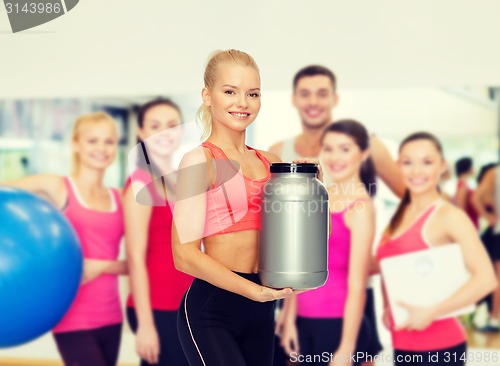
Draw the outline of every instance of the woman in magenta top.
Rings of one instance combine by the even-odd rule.
[[[496,279],[488,257],[473,225],[465,213],[442,199],[438,190],[439,179],[446,167],[440,142],[431,134],[422,132],[413,134],[406,138],[400,146],[398,162],[407,190],[377,250],[376,256],[378,260],[453,243],[458,243],[463,251],[465,262],[471,274],[470,280],[459,290],[448,299],[433,306],[424,307],[401,304],[408,310],[409,316],[407,321],[403,326],[395,327],[391,317],[391,309],[386,305],[384,316],[384,322],[391,332],[396,365],[464,365],[466,356],[466,336],[462,327],[456,318],[437,319],[451,312],[476,302],[496,287]],[[430,351],[437,355],[439,360],[429,360],[428,355]]]
[[[457,206],[466,212],[476,228],[479,229],[479,215],[474,206],[472,202],[472,196],[474,192],[468,185],[467,181],[473,174],[473,163],[471,158],[465,157],[458,160],[455,164],[455,171],[457,178],[457,186],[454,201]]]
[[[175,174],[172,170],[172,155],[179,145],[180,135],[181,115],[179,107],[169,99],[157,99],[144,104],[138,112],[138,138],[141,142],[138,159],[138,168],[132,172],[124,187],[124,195],[127,255],[130,268],[131,294],[127,302],[127,316],[132,329],[136,332],[136,350],[142,360],[140,365],[188,366],[187,362],[178,339],[176,326],[177,310],[182,298],[192,281],[191,277],[175,269],[173,261],[171,239],[173,191],[175,184]],[[157,179],[160,169],[165,173],[162,179]]]
[[[116,366],[121,338],[122,314],[119,296],[117,275],[128,273],[125,261],[117,261],[119,247],[123,234],[123,216],[120,193],[116,190],[104,186],[103,181],[106,169],[114,160],[117,149],[118,134],[114,120],[107,114],[99,112],[81,116],[76,122],[73,128],[72,144],[74,153],[73,158],[73,171],[70,177],[64,177],[49,175],[36,175],[7,183],[40,195],[47,199],[65,215],[75,230],[81,244],[84,258],[84,270],[82,284],[72,305],[61,321],[53,330],[54,336],[60,353],[66,365]]]
[[[373,164],[369,155],[369,136],[363,125],[353,120],[342,120],[330,125],[324,132],[320,156],[325,174],[329,175],[333,183],[328,189],[332,224],[332,231],[329,239],[328,266],[329,275],[326,283],[323,287],[298,295],[290,304],[282,335],[282,343],[291,360],[296,360],[305,365],[350,365],[352,362],[343,362],[345,358],[350,359],[351,353],[364,351],[371,337],[371,330],[368,322],[364,317],[365,298],[370,256],[375,227],[375,212],[371,198],[375,193],[375,176]],[[329,358],[322,356],[330,353],[335,355]]]

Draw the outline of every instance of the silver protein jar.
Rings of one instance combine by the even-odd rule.
[[[311,289],[324,285],[328,275],[328,227],[329,223],[328,194],[326,188],[316,177],[318,170],[317,164],[305,163],[272,163],[271,168],[271,177],[263,187],[262,196],[259,262],[259,275],[262,282],[265,286],[276,288]]]

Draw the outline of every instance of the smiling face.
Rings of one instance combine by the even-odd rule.
[[[302,120],[305,126],[311,128],[322,128],[332,122],[332,109],[337,105],[338,97],[335,91],[330,78],[326,75],[305,76],[298,80],[293,96],[293,104],[297,109]]]
[[[181,123],[181,117],[179,111],[175,108],[166,104],[159,104],[149,108],[146,112],[145,111],[142,127],[138,129],[138,137],[145,142],[149,153],[155,154],[159,157],[164,157],[173,153],[178,147],[180,143],[181,131],[180,127]]]
[[[105,121],[98,121],[100,122],[89,123],[81,126],[74,138],[73,143],[73,148],[76,158],[77,164],[85,166],[92,169],[100,170],[104,170],[113,162],[116,155],[118,138],[116,128],[113,123]]]
[[[324,137],[322,142],[321,159],[326,174],[335,182],[343,182],[351,179],[359,175],[361,166],[364,160],[368,158],[368,151],[362,151],[353,138],[343,133],[331,132],[327,132]]]
[[[252,67],[235,64],[225,63],[218,67],[216,80],[211,88],[204,88],[202,94],[205,105],[209,107],[211,111],[213,128],[216,129],[222,126],[229,129],[242,132],[255,120],[260,109],[261,104],[260,93],[260,78],[258,72]]]
[[[422,194],[436,191],[438,187],[442,174],[446,171],[446,164],[440,152],[432,141],[424,139],[420,139],[409,142],[402,146],[399,156],[398,163],[405,184],[410,193],[415,194]]]

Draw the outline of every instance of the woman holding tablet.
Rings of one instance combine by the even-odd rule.
[[[423,307],[400,303],[409,313],[406,323],[396,327],[393,323],[390,309],[387,305],[387,295],[385,299],[384,322],[391,332],[394,351],[394,360],[396,365],[466,365],[466,335],[459,321],[452,317],[440,319],[447,314],[473,304],[495,288],[497,284],[491,264],[473,224],[464,212],[441,198],[438,188],[440,177],[446,168],[442,147],[438,139],[430,133],[420,132],[408,136],[400,145],[398,162],[406,188],[405,196],[395,213],[377,250],[377,258],[379,262],[387,258],[455,243],[460,246],[470,278],[466,284],[447,299],[433,306]]]

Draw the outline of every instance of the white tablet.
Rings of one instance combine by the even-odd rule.
[[[381,261],[381,270],[389,303],[393,316],[396,325],[401,325],[406,321],[408,314],[404,308],[398,305],[398,301],[418,306],[429,306],[443,301],[454,293],[466,283],[470,276],[465,265],[462,250],[458,244],[450,244],[388,258]],[[441,317],[441,319],[474,312],[475,306],[471,305]]]

